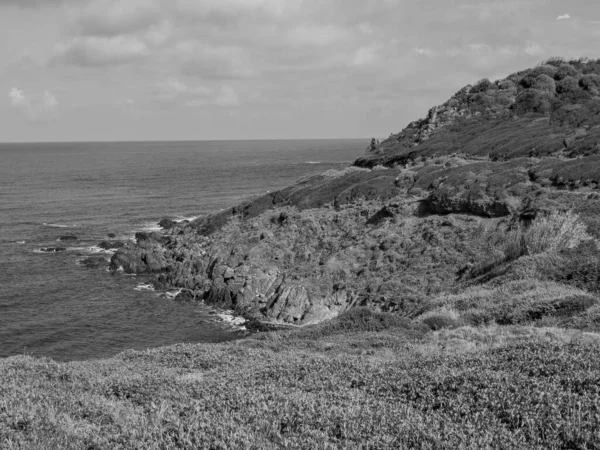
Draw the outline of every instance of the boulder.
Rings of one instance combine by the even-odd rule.
[[[126,245],[122,242],[118,241],[103,241],[98,244],[98,248],[99,247],[105,250],[118,249],[123,247]]]
[[[162,229],[167,230],[174,228],[177,224],[177,222],[169,218],[166,218],[166,217],[161,219],[158,223],[158,224]]]
[[[156,232],[137,232],[135,235],[136,242],[139,244],[143,241],[147,241],[154,242],[159,244],[163,244],[167,242],[168,238],[160,233]]]
[[[107,236],[107,237],[112,238],[116,238],[116,234],[111,232],[112,233],[108,233]]]
[[[109,262],[106,258],[102,257],[89,257],[87,258],[86,258],[80,262],[81,265],[87,268],[99,268],[99,267],[107,265]]]
[[[126,273],[158,273],[165,270],[168,266],[168,262],[164,254],[164,249],[158,245],[154,244],[152,245],[124,247],[118,250],[111,258],[110,265],[110,270],[122,270]]]

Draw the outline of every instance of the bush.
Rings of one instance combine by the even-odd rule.
[[[578,72],[573,66],[567,63],[565,63],[560,66],[554,76],[554,79],[558,81],[562,80],[567,77],[573,77],[577,76]]]
[[[550,76],[542,74],[534,79],[532,88],[554,95],[556,90],[556,84],[554,80]]]
[[[543,74],[550,77],[554,77],[557,72],[558,68],[554,65],[548,64],[543,64],[532,69],[531,74],[536,77]]]
[[[436,331],[443,329],[450,328],[456,328],[461,325],[460,321],[448,316],[444,315],[433,315],[422,320],[423,323],[428,326],[431,330]]]
[[[481,93],[485,92],[489,89],[496,88],[496,86],[492,83],[491,83],[489,79],[485,78],[478,82],[471,88],[469,92],[472,94]]]
[[[581,77],[579,81],[579,86],[586,91],[588,91],[596,95],[600,92],[600,75],[594,74],[589,74]]]
[[[505,247],[505,256],[507,261],[511,261],[525,255],[531,255],[541,253],[548,251],[558,251],[575,248],[582,242],[593,238],[587,232],[586,227],[577,214],[568,211],[566,212],[554,212],[547,216],[538,217],[531,223],[530,227],[525,229],[519,228],[510,233],[507,237],[507,243]]]
[[[342,170],[329,169],[322,174],[323,177],[330,178],[337,178],[354,173],[359,172],[370,172],[370,169],[353,166],[349,166]]]
[[[545,93],[536,89],[525,89],[517,98],[512,108],[517,114],[522,115],[531,112],[541,114],[548,114],[552,109],[552,103]]]

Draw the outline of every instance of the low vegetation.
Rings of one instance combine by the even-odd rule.
[[[466,327],[427,333],[418,326],[362,310],[309,330],[273,332],[227,344],[181,345],[142,352],[128,351],[109,360],[63,363],[23,356],[0,361],[0,449],[230,449],[420,448],[424,449],[497,448],[526,449],[569,448],[591,449],[600,447],[600,391],[597,383],[600,370],[600,335],[549,328],[508,327],[476,328]]]

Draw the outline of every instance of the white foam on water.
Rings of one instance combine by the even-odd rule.
[[[62,249],[64,248],[62,246],[60,251],[52,250],[47,250],[48,248],[42,248],[34,250],[33,249],[33,253],[45,254],[54,253],[63,253],[67,250]],[[49,248],[53,248],[54,247],[49,247]]]
[[[319,161],[306,161],[305,164],[321,164],[321,162]]]
[[[81,247],[67,247],[67,251],[74,251],[85,252],[93,254],[101,253],[105,254],[109,254],[111,255],[115,253],[117,249],[104,249],[100,247],[96,246],[83,246]]]
[[[155,232],[162,231],[162,229],[158,224],[157,222],[146,222],[142,224],[141,228],[141,232],[142,231]],[[139,231],[140,231],[140,230],[136,230]]]
[[[155,289],[151,284],[143,283],[139,283],[134,289],[134,290],[139,291],[154,291]]]
[[[20,244],[26,244],[26,241],[18,241],[15,243]]]
[[[246,327],[244,325],[247,321],[243,317],[235,316],[232,311],[225,311],[227,312],[217,313],[216,316],[227,324],[239,330],[246,330]]]
[[[200,215],[197,215],[195,216],[187,216],[189,217],[181,216],[176,216],[175,218],[177,222],[186,220],[191,222],[192,221],[204,216]]]
[[[169,299],[175,299],[182,291],[182,289],[176,289],[178,290],[167,291],[164,295]]]
[[[44,226],[55,228],[68,228],[71,226],[67,225],[61,224],[43,223]]]

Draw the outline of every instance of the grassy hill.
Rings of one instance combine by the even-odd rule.
[[[23,356],[0,361],[0,448],[158,448],[540,448],[600,449],[600,373],[598,348],[600,325],[600,60],[553,60],[495,82],[484,80],[462,89],[447,102],[380,143],[374,142],[352,167],[298,180],[297,184],[190,223],[170,224],[165,233],[138,234],[136,243],[120,249],[111,260],[111,269],[150,275],[158,288],[183,288],[179,301],[200,301],[244,315],[256,332],[239,341],[216,345],[180,345],[141,352],[126,352],[111,359],[63,364]]]

